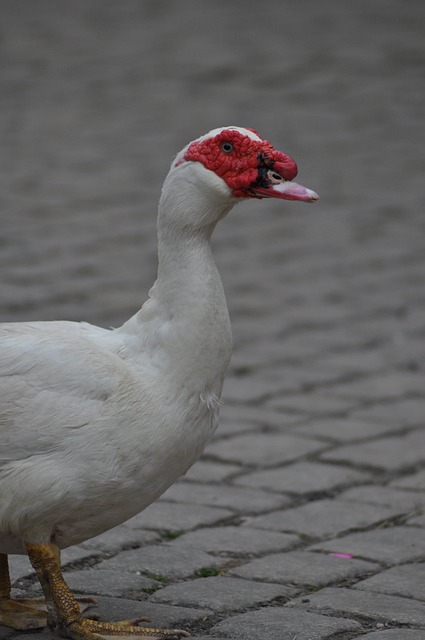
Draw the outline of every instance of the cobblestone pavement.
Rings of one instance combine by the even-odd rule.
[[[63,553],[66,577],[75,592],[97,596],[99,615],[111,618],[150,615],[154,625],[180,625],[202,640],[221,637],[249,640],[423,640],[425,636],[425,390],[424,111],[425,5],[422,0],[331,1],[197,2],[78,0],[3,0],[1,7],[1,209],[0,250],[2,320],[81,319],[115,327],[135,311],[153,280],[156,266],[155,211],[161,183],[173,155],[188,141],[216,126],[234,124],[254,127],[298,160],[301,182],[321,193],[317,206],[266,201],[241,204],[221,225],[215,236],[215,253],[227,293],[236,348],[225,387],[221,425],[201,461],[146,512],[110,532]],[[17,594],[38,589],[26,559],[14,557],[12,566]],[[0,638],[23,636],[1,627]]]

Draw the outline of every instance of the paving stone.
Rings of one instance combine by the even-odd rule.
[[[325,550],[340,553],[344,553],[389,565],[411,562],[422,559],[425,554],[425,538],[421,529],[417,528],[403,526],[405,527],[393,527],[350,534],[340,538],[319,543],[313,545],[308,549],[315,550]]]
[[[370,572],[376,571],[379,565],[359,560],[338,558],[338,557],[305,551],[293,551],[286,553],[276,553],[267,555],[234,568],[228,573],[244,578],[289,584],[302,585],[317,587],[354,577]]]
[[[241,434],[245,434],[250,432],[254,432],[258,431],[258,427],[254,422],[233,420],[229,420],[223,421],[221,418],[220,421],[219,428],[211,438],[210,442],[222,441],[224,438]],[[208,454],[205,454],[205,457],[208,458]]]
[[[424,633],[423,630],[416,630],[404,628],[393,629],[381,630],[374,632],[369,633],[365,635],[358,636],[358,640],[423,640]]]
[[[315,364],[311,363],[309,367],[306,367],[304,361],[300,363],[282,366],[275,364],[271,367],[268,367],[271,373],[273,372],[282,379],[285,380],[285,393],[289,391],[298,393],[318,387],[327,386],[332,383],[336,383],[340,378],[339,373],[333,369],[324,368],[321,361]],[[289,381],[293,384],[291,388]],[[275,396],[278,394],[272,394]]]
[[[425,490],[425,469],[416,472],[416,473],[405,476],[397,479],[391,482],[390,485],[391,486],[398,488]]]
[[[389,435],[393,431],[399,431],[399,424],[389,424],[385,422],[355,420],[349,418],[335,418],[317,419],[304,424],[295,425],[291,428],[291,432],[300,435],[302,434],[307,436],[333,440],[340,442],[354,442],[358,440],[373,438],[383,435]]]
[[[243,344],[239,350],[239,356],[252,363],[261,364],[297,362],[305,362],[305,358],[311,358],[317,355],[318,350],[316,345],[308,345],[294,336],[292,340],[277,340],[272,342],[263,335],[256,341],[251,340],[248,344]]]
[[[399,372],[383,373],[371,376],[359,381],[336,385],[332,386],[332,393],[336,396],[351,398],[359,398],[368,400],[385,399],[390,400],[405,395],[407,391],[411,394],[416,392],[421,393],[425,390],[425,380],[423,374],[411,374],[400,371]]]
[[[121,525],[86,541],[80,545],[84,549],[92,551],[111,552],[126,546],[130,547],[141,546],[159,540],[160,536],[152,531],[137,530],[125,525]]]
[[[320,612],[329,615],[356,615],[379,621],[401,624],[407,624],[421,627],[425,627],[425,608],[421,602],[395,596],[343,588],[333,588],[329,587],[308,595],[308,603],[306,598],[296,598],[287,604],[308,611]]]
[[[321,358],[321,365],[327,368],[336,370],[342,374],[347,375],[373,373],[385,369],[386,363],[382,354],[378,349],[374,351],[370,350],[363,352],[356,353],[352,351],[348,353],[330,353]]]
[[[420,426],[424,426],[425,404],[425,399],[419,398],[407,398],[393,403],[380,403],[366,409],[359,410],[353,413],[352,417],[356,419],[363,419],[374,422],[379,421],[389,424],[395,425],[401,429],[408,427]]]
[[[242,580],[235,578],[218,576],[214,577],[200,578],[168,586],[156,592],[150,597],[150,601],[157,603],[166,603],[179,606],[197,606],[209,608],[217,612],[241,609],[265,604],[281,597],[291,597],[295,594],[295,590],[287,586]]]
[[[425,600],[425,563],[416,563],[414,564],[401,565],[385,570],[378,574],[356,583],[353,587],[363,590],[369,590],[419,600]]]
[[[198,505],[193,505],[187,504],[183,505],[162,501],[158,501],[150,506],[140,514],[126,522],[127,526],[138,529],[143,527],[160,531],[170,531],[174,532],[187,531],[202,526],[217,524],[235,515],[228,509]]]
[[[318,417],[339,415],[340,414],[345,414],[347,411],[356,409],[356,402],[351,400],[347,400],[330,395],[325,395],[317,393],[312,393],[308,394],[290,395],[282,398],[269,400],[267,404],[271,407],[278,410],[280,409],[298,414]]]
[[[219,440],[226,429],[226,422],[238,423],[244,426],[245,430],[263,428],[265,427],[281,429],[291,425],[299,423],[300,419],[291,415],[286,415],[279,411],[276,411],[263,405],[259,406],[226,403],[221,407],[220,414],[220,424],[214,438]]]
[[[125,568],[114,567],[110,570],[99,571],[96,569],[90,569],[82,571],[76,571],[66,572],[65,578],[69,586],[73,592],[94,595],[101,595],[111,597],[125,596],[131,592],[141,592],[145,589],[160,587],[161,583],[143,576],[128,573]]]
[[[267,374],[263,372],[255,375],[247,375],[242,377],[228,376],[226,377],[223,389],[223,398],[225,402],[239,403],[248,402],[259,402],[273,394],[280,393],[284,391],[293,391],[298,390],[299,384],[292,378],[282,378],[274,372]],[[234,325],[233,330],[236,330]]]
[[[188,472],[184,475],[185,480],[195,481],[204,483],[213,482],[219,482],[240,471],[240,467],[232,464],[222,464],[218,462],[212,462],[201,459],[190,468]]]
[[[258,610],[230,617],[215,625],[212,630],[221,636],[243,640],[295,640],[325,640],[332,637],[337,633],[352,632],[362,629],[360,624],[354,621],[338,618],[318,615],[313,613],[301,612],[282,607],[265,607]]]
[[[281,510],[261,516],[251,518],[245,523],[249,526],[280,531],[301,533],[313,537],[321,537],[339,534],[350,529],[364,528],[383,521],[394,516],[398,511],[384,506],[380,507],[366,504],[359,505],[354,508],[352,504],[347,501],[335,499],[324,499],[314,501],[293,509]]]
[[[370,486],[354,487],[343,492],[339,497],[343,500],[374,504],[390,507],[402,514],[425,507],[425,492],[416,492],[399,490],[391,487],[374,485]]]
[[[159,575],[169,578],[180,578],[192,576],[197,570],[208,567],[217,567],[222,565],[225,560],[209,555],[199,550],[188,549],[182,546],[178,547],[166,543],[159,545],[150,545],[144,548],[125,551],[118,554],[113,558],[105,560],[97,565],[96,570],[102,570],[128,572],[144,573],[154,577]]]
[[[235,511],[260,512],[270,509],[277,508],[290,503],[290,498],[283,496],[269,493],[269,492],[245,488],[211,484],[207,485],[180,482],[169,488],[162,498],[167,501],[173,501],[190,504],[201,505],[206,505],[231,509]]]
[[[263,432],[230,438],[207,446],[206,453],[225,461],[234,462],[249,465],[273,465],[290,461],[305,455],[315,453],[323,449],[324,445],[314,440],[283,434],[268,433],[267,437]]]
[[[269,531],[263,531],[246,527],[226,526],[228,527],[218,527],[206,528],[185,534],[177,539],[171,546],[176,547],[183,546],[192,549],[200,549],[206,552],[213,553],[225,556],[229,553],[233,555],[258,554],[274,551],[288,549],[296,545],[299,541],[298,536]]]
[[[365,481],[370,478],[369,474],[338,466],[313,462],[299,462],[282,468],[263,470],[239,476],[233,480],[233,484],[276,491],[300,494],[332,490],[347,484]]]
[[[322,460],[327,461],[348,462],[351,464],[366,465],[380,469],[391,470],[396,470],[406,466],[415,465],[425,461],[425,429],[415,431],[399,437],[389,437],[360,444],[356,444],[338,447],[331,451],[322,454]]]

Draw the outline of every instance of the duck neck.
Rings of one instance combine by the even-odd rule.
[[[231,353],[231,331],[226,302],[221,280],[213,258],[210,241],[215,224],[232,208],[224,197],[218,202],[202,192],[194,185],[185,183],[185,190],[175,189],[166,180],[160,202],[158,220],[158,277],[149,293],[149,299],[136,315],[138,331],[143,337],[144,348],[171,373],[178,371],[178,378],[197,380],[202,388],[219,395],[223,378]]]
[[[176,316],[184,315],[193,304],[214,299],[218,289],[222,291],[221,281],[212,255],[211,244],[211,236],[218,221],[227,214],[231,207],[227,198],[219,198],[206,189],[200,189],[196,184],[183,179],[179,174],[171,173],[165,181],[159,205],[157,230],[158,240],[158,273],[157,280],[150,295],[155,297]],[[220,301],[225,304],[224,297]]]

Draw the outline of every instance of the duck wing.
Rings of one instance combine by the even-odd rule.
[[[0,325],[0,469],[2,464],[46,453],[57,448],[72,430],[94,424],[105,402],[113,395],[124,375],[128,375],[128,364],[112,349],[108,337],[113,332],[90,325],[71,322],[36,322],[32,323],[9,323]]]

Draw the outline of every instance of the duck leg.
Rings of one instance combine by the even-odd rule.
[[[9,571],[8,558],[6,554],[0,554],[0,625],[8,626],[16,630],[25,630],[45,628],[48,624],[48,611],[45,599],[33,598],[27,598],[11,599],[11,583]],[[85,611],[90,605],[95,603],[94,598],[82,598],[78,600],[80,611]]]
[[[64,636],[76,640],[98,640],[102,637],[115,636],[132,638],[136,637],[163,640],[172,640],[189,636],[187,632],[176,629],[165,629],[141,627],[136,624],[144,618],[115,622],[104,622],[83,618],[76,600],[65,581],[60,568],[59,551],[56,545],[51,544],[39,545],[27,544],[28,555],[42,586],[46,599],[48,614],[48,623],[51,628],[56,628]]]
[[[47,612],[45,600],[31,599],[11,599],[11,585],[7,555],[0,553],[0,625],[4,625],[19,630],[23,630],[36,629],[46,627],[47,621]]]

